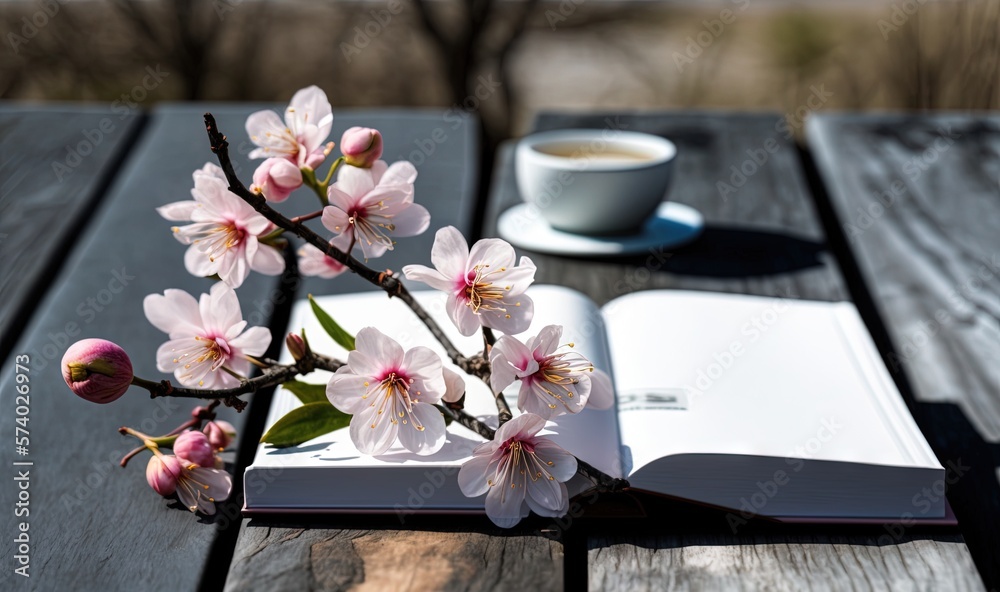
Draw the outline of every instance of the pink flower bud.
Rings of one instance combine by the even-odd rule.
[[[368,168],[379,159],[383,151],[383,141],[380,132],[372,128],[352,127],[343,134],[340,147],[347,164],[357,167]]]
[[[262,193],[269,202],[281,202],[287,199],[292,192],[303,184],[302,174],[300,170],[294,163],[282,158],[268,158],[256,170],[253,176],[253,189]]]
[[[174,493],[183,469],[181,462],[175,456],[167,455],[154,455],[150,459],[147,465],[146,472],[146,477],[150,487],[162,496],[166,497]]]
[[[297,362],[303,359],[307,356],[309,349],[305,341],[300,335],[293,333],[289,333],[286,338],[286,346],[295,361]]]
[[[181,433],[176,439],[173,445],[173,451],[176,456],[190,461],[201,467],[213,468],[216,463],[214,452],[206,434],[200,431],[189,430]]]
[[[133,378],[133,369],[129,357],[121,347],[109,341],[100,339],[85,339],[75,343],[68,348],[61,362],[63,376],[66,383],[75,394],[89,401],[103,404],[115,401],[126,392]]]
[[[221,451],[227,448],[232,442],[236,436],[237,432],[234,426],[228,422],[223,420],[216,420],[207,423],[203,428],[203,432],[206,436],[212,448],[217,451]]]

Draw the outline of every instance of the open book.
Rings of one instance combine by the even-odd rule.
[[[946,476],[914,422],[853,305],[685,291],[646,291],[623,296],[600,308],[576,291],[556,286],[533,286],[529,292],[535,302],[535,318],[522,341],[550,323],[564,325],[563,339],[614,378],[616,406],[561,416],[544,431],[564,448],[612,476],[628,478],[633,489],[685,499],[753,515],[801,521],[899,520],[903,516],[946,522],[944,496],[920,496]],[[482,512],[483,498],[467,499],[457,485],[457,471],[483,439],[455,422],[450,424],[445,447],[432,456],[418,456],[398,447],[375,459],[358,453],[345,428],[288,449],[262,445],[244,476],[247,513],[293,511]],[[376,292],[317,298],[318,302],[349,332],[373,325],[408,348],[425,344],[447,357],[407,306]],[[417,298],[466,354],[482,350],[481,336],[461,337],[444,312],[445,294],[418,291]],[[343,358],[347,354],[327,337],[304,300],[293,311],[290,330],[304,327],[315,350]],[[496,415],[488,386],[467,376],[466,410],[473,415]],[[291,393],[279,388],[268,417],[268,426],[300,403]],[[583,491],[590,483],[578,475],[568,484],[571,494]],[[508,388],[508,401],[515,405],[519,383]],[[315,373],[304,380],[320,383],[330,374]]]

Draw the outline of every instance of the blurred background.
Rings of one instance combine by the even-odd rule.
[[[6,47],[0,67],[0,98],[109,102],[113,109],[146,108],[163,100],[287,101],[296,89],[316,83],[326,91],[334,107],[427,106],[472,110],[482,117],[487,146],[528,131],[533,114],[543,109],[670,109],[775,110],[785,114],[796,131],[807,109],[930,109],[975,110],[1000,108],[1000,0],[964,1],[898,0],[788,2],[779,0],[659,1],[605,0],[335,0],[0,0],[0,21]]]

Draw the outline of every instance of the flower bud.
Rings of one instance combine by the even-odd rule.
[[[200,431],[189,430],[181,433],[176,439],[173,445],[173,450],[175,455],[188,460],[202,467],[213,468],[216,462],[213,448],[206,434]]]
[[[295,333],[289,333],[286,338],[286,346],[295,361],[297,362],[305,358],[309,353],[309,348],[303,337]]]
[[[447,368],[443,368],[443,375],[446,387],[446,391],[443,396],[442,399],[449,408],[461,410],[464,406],[464,400],[466,388],[464,380],[459,374]]]
[[[227,448],[236,437],[237,432],[234,426],[228,422],[223,420],[215,420],[209,422],[204,426],[203,431],[207,438],[212,448],[217,451],[221,451]]]
[[[299,168],[291,162],[282,158],[270,158],[261,163],[254,173],[252,190],[261,192],[269,202],[281,202],[287,199],[292,192],[303,184],[302,174]]]
[[[352,127],[343,134],[340,147],[347,164],[357,167],[369,168],[382,156],[383,142],[380,132],[372,128]]]
[[[147,465],[146,472],[147,481],[151,488],[161,495],[165,497],[174,493],[183,468],[176,456],[166,455],[154,455],[150,459]]]
[[[126,392],[133,379],[132,365],[126,352],[118,345],[102,339],[85,339],[75,343],[67,349],[61,362],[63,376],[66,383],[75,394],[89,401],[103,404],[115,401]]]

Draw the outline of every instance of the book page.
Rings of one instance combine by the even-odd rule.
[[[856,337],[849,339],[837,317],[858,315],[850,303],[829,303],[681,291],[649,291],[625,296],[609,303],[604,312],[619,398],[619,419],[623,446],[632,457],[632,472],[661,457],[687,453],[753,455],[907,466],[938,466],[926,447],[906,445],[896,424],[917,430],[893,385],[868,379],[858,353],[874,349],[873,345]]]
[[[490,425],[495,426],[496,407],[490,388],[478,379],[466,375],[450,363],[442,347],[423,324],[403,302],[387,298],[382,292],[317,297],[316,301],[350,334],[372,325],[397,341],[406,349],[421,345],[429,347],[441,355],[445,365],[462,375],[466,384],[466,412],[479,417],[488,417]],[[429,456],[418,456],[397,445],[384,455],[374,458],[360,454],[353,445],[346,427],[295,447],[282,449],[260,445],[254,466],[311,467],[328,465],[339,469],[398,465],[407,466],[459,466],[467,460],[475,447],[483,442],[482,438],[457,423],[448,426],[448,439],[441,451]],[[530,329],[518,337],[523,341],[547,324],[566,324],[563,342],[575,341],[576,349],[600,368],[610,370],[602,319],[596,305],[580,294],[569,289],[547,286],[533,286],[530,292],[536,303],[535,317]],[[554,441],[596,466],[610,470],[617,465],[619,445],[615,409],[604,411],[587,410],[548,426],[542,434],[551,434]],[[446,296],[438,291],[414,292],[415,297],[435,320],[459,350],[468,356],[483,350],[482,335],[462,336],[445,312]],[[302,300],[294,306],[289,331],[298,332],[303,326],[314,350],[346,361],[347,352],[328,336],[313,315],[308,301]],[[278,388],[267,421],[268,426],[300,404],[293,394]],[[317,371],[302,380],[311,383],[326,383],[331,373]],[[517,382],[506,391],[508,401],[516,416]],[[291,362],[286,351],[282,361]]]

